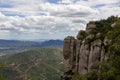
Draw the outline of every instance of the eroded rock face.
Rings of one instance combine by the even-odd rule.
[[[116,24],[117,23],[113,23],[112,25],[111,23],[111,27],[114,28]]]
[[[86,30],[82,30],[78,32],[77,39],[73,38],[75,37],[69,36],[64,39],[63,53],[66,66],[65,65],[66,69],[66,72],[70,72],[69,74],[64,77],[70,76],[69,77],[69,79],[71,74],[72,76],[72,73],[78,73],[82,75],[83,74],[85,74],[91,71],[98,71],[100,69],[100,65],[99,65],[102,61],[107,60],[107,56],[105,50],[105,46],[108,45],[109,41],[106,37],[105,37],[103,41],[100,38],[99,40],[99,36],[101,36],[101,33],[95,34],[90,33],[92,34],[88,33],[97,27],[96,26],[95,24],[88,24]],[[97,37],[96,38],[96,39],[93,38]],[[63,80],[65,80],[64,78]]]
[[[86,28],[86,32],[90,32],[97,27],[96,26],[94,23],[88,23]]]
[[[72,70],[72,68],[75,64],[75,59],[74,61],[76,54],[76,40],[73,38],[75,37],[69,36],[64,39],[63,53],[65,61],[66,69],[66,71]]]
[[[106,76],[102,74],[107,74],[114,68],[115,70],[119,70],[119,67],[116,66],[116,64],[114,64],[114,62],[119,63],[119,59],[118,61],[119,55],[120,50],[119,52],[120,32],[120,17],[116,17],[112,16],[105,19],[98,21],[90,21],[86,26],[86,30],[80,30],[78,33],[76,38],[70,36],[66,38],[65,37],[64,43],[63,54],[64,52],[64,57],[66,64],[66,69],[67,69],[62,80],[71,80],[71,75],[73,75],[72,80],[87,80],[92,79],[96,80],[111,79],[111,75]],[[119,76],[119,74],[115,72],[111,74],[116,76],[112,76],[112,79],[116,79],[117,76]],[[100,75],[95,75],[98,74]],[[75,72],[75,76],[74,74]]]
[[[88,70],[88,61],[89,53],[90,49],[89,51],[89,45],[85,44],[85,41],[84,41],[81,46],[80,48],[79,59],[79,67],[78,65],[79,68],[78,73],[81,74],[85,74]]]
[[[89,61],[88,66],[88,71],[98,70],[99,68],[99,64],[101,56],[102,42],[101,40],[97,40],[95,41],[91,44],[89,58],[88,63]]]

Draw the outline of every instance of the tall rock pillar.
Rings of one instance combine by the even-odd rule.
[[[64,39],[63,53],[65,62],[65,65],[66,71],[74,70],[72,69],[75,67],[75,63],[76,49],[76,41],[74,37],[70,36],[69,36]]]

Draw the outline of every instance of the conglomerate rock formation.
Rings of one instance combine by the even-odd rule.
[[[92,21],[87,24],[86,29],[87,30],[80,30],[75,39],[73,36],[69,36],[64,39],[63,52],[64,59],[65,65],[65,70],[66,70],[64,74],[61,78],[61,80],[120,80],[120,42],[120,17],[116,16],[117,17],[112,16],[105,19],[98,21]]]
[[[65,73],[62,80],[69,80],[74,73],[77,73],[83,75],[81,74],[86,74],[86,73],[91,71],[95,71],[99,70],[100,66],[99,67],[100,62],[105,61],[103,60],[107,60],[108,57],[106,53],[105,46],[107,46],[110,41],[110,40],[106,39],[108,38],[104,36],[104,39],[100,39],[101,33],[94,34],[92,33],[96,28],[96,24],[92,23],[88,23],[86,29],[87,30],[83,30],[79,31],[78,36],[77,34],[77,38],[76,40],[73,36],[69,36],[64,39],[63,52],[65,63],[66,72]]]

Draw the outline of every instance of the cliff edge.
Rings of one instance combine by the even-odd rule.
[[[112,67],[113,69],[112,63],[110,63],[115,57],[115,55],[119,54],[120,56],[120,18],[112,16],[105,20],[96,21],[92,21],[90,22],[86,25],[86,30],[80,30],[78,33],[77,37],[75,39],[73,36],[69,36],[64,39],[63,52],[63,54],[65,62],[65,70],[66,70],[63,76],[62,75],[62,80],[97,80],[104,80],[97,77],[100,76],[101,76],[102,73],[101,72],[102,70],[105,71],[104,67],[108,67],[110,69],[107,69],[106,74],[107,72],[107,71],[111,70]],[[81,79],[83,78],[76,79],[71,76],[79,75],[80,77],[89,73],[91,72],[95,72],[96,78],[96,79]],[[108,79],[103,79],[106,80],[110,80]],[[104,66],[102,65],[105,64]],[[110,66],[105,66],[108,65]],[[118,75],[120,75],[119,73]],[[92,78],[92,76],[90,77]],[[113,78],[112,80],[114,80]]]

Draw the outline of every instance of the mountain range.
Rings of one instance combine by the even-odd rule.
[[[48,47],[57,46],[62,47],[63,43],[63,41],[61,40],[49,40],[41,42],[42,41],[27,41],[13,40],[6,40],[0,39],[0,52],[3,53],[10,53],[14,51],[15,52],[19,50],[20,51],[31,49],[35,48]]]

